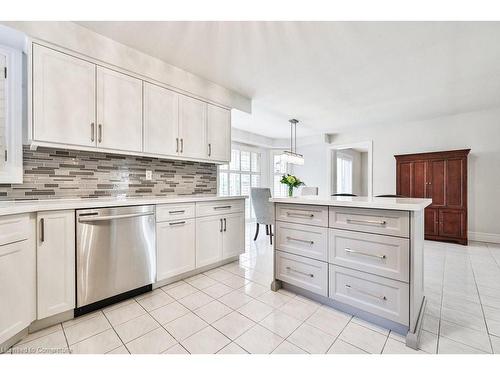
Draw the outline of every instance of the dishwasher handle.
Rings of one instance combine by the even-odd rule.
[[[148,212],[144,213],[135,213],[118,215],[100,216],[85,217],[85,218],[79,217],[78,221],[82,223],[85,222],[104,221],[108,221],[116,219],[128,218],[144,216],[149,216],[154,214],[154,212]]]

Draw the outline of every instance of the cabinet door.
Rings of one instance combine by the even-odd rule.
[[[37,282],[38,320],[76,308],[75,307],[75,211],[54,211],[52,212],[42,212],[38,214],[37,223],[38,236],[37,255]]]
[[[429,182],[429,193],[428,198],[432,198],[432,207],[442,207],[446,205],[445,192],[446,191],[445,186],[446,160],[433,160],[428,162]]]
[[[157,282],[186,272],[195,269],[195,219],[186,219],[177,221],[165,222],[157,224]]]
[[[238,213],[227,215],[223,218],[223,251],[222,258],[225,259],[241,254],[245,252],[245,217],[244,212],[240,212],[242,213]]]
[[[166,155],[177,155],[178,123],[178,94],[167,89],[144,82],[144,152]]]
[[[439,213],[438,209],[434,208],[425,208],[425,235],[436,236],[439,234]]]
[[[97,146],[101,148],[140,152],[142,149],[142,81],[127,75],[108,69],[97,66]]]
[[[445,237],[461,238],[465,236],[464,229],[465,231],[466,225],[465,226],[466,217],[465,212],[461,210],[445,209],[439,209],[439,235]]]
[[[71,145],[95,146],[95,82],[96,66],[86,61],[34,44],[33,51],[33,136],[35,140]]]
[[[402,162],[397,164],[398,171],[397,176],[398,174],[397,189],[397,194],[406,197],[411,197],[413,193],[413,174],[414,162]]]
[[[0,221],[0,236],[4,234],[3,229],[9,227],[12,222],[19,220],[25,227],[29,226],[29,228],[24,228],[28,233],[29,237],[22,240],[6,243],[0,246],[0,343],[3,343],[30,325],[36,318],[36,284],[35,277],[36,273],[35,254],[35,243],[34,218],[32,221],[22,220],[21,215],[4,217]],[[13,233],[4,233],[10,235]]]
[[[418,161],[414,163],[413,180],[413,189],[411,197],[414,198],[425,198],[427,193],[427,162],[423,161]]]
[[[196,266],[197,268],[217,262],[222,259],[222,249],[223,227],[223,216],[207,216],[209,217],[197,218],[196,221]]]
[[[466,168],[465,159],[449,159],[446,163],[446,203],[448,208],[464,208],[465,204],[464,199],[466,195],[465,192],[465,187],[466,181],[465,174]]]
[[[231,111],[223,108],[221,108],[207,103],[207,126],[208,148],[208,157],[213,160],[230,162],[231,144]]]
[[[206,119],[207,103],[183,95],[179,95],[179,134],[180,142],[179,155],[192,158],[203,159],[207,159],[206,125]]]

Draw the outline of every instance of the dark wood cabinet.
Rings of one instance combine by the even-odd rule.
[[[467,244],[467,159],[470,149],[402,155],[395,155],[396,161],[396,191],[398,195],[416,198],[432,198],[432,204],[425,211],[425,238],[432,240],[452,241],[462,244]]]

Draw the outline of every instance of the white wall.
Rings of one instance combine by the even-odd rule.
[[[500,242],[500,109],[496,109],[445,116],[428,120],[388,125],[369,126],[337,134],[331,138],[334,144],[345,144],[369,140],[373,140],[373,194],[394,194],[396,176],[394,155],[398,154],[470,148],[468,179],[468,218],[470,238],[479,240]],[[295,172],[311,186],[321,186],[322,191],[326,193],[326,182],[324,177],[326,169],[326,157],[325,144],[300,148],[298,151],[304,154],[305,165]]]

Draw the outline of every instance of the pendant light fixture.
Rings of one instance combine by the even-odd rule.
[[[299,165],[304,165],[304,160],[303,155],[296,153],[296,128],[299,121],[295,119],[289,119],[291,129],[290,134],[290,151],[284,151],[281,157],[281,161],[292,164]]]

